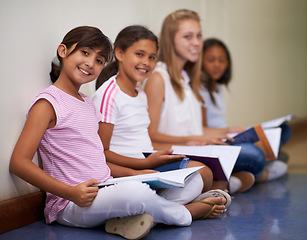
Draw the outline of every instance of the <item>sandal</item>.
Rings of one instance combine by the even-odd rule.
[[[193,202],[198,202],[203,200],[207,198],[224,197],[226,200],[225,206],[225,210],[230,206],[231,202],[231,197],[228,193],[224,191],[219,189],[214,189],[216,190],[210,190],[204,193],[203,193],[196,198]],[[211,202],[207,204],[214,205],[216,205]]]
[[[199,202],[202,203],[205,203],[212,206],[211,210],[203,217],[200,219],[205,219],[209,217],[215,210],[217,204],[211,202],[204,199],[196,201],[193,201],[193,203]]]
[[[136,215],[120,218],[115,218],[109,219],[106,221],[105,228],[106,232],[119,235],[127,239],[134,240],[140,239],[141,238],[145,236],[150,231],[153,226],[154,222],[152,216],[145,213],[143,214]]]

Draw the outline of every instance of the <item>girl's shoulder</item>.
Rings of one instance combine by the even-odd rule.
[[[142,86],[137,85],[136,88],[137,93],[138,91],[138,97],[142,98],[146,97],[144,98],[147,98],[146,95],[145,91],[143,90]]]
[[[40,99],[44,98],[50,101],[59,99],[59,98],[61,94],[61,90],[52,85],[51,85],[47,88],[46,88],[38,93],[35,98],[33,102],[33,104]]]
[[[158,61],[156,64],[154,71],[154,72],[158,71],[159,72],[167,72],[167,66],[164,62]]]
[[[45,93],[53,95],[53,94],[55,95],[60,93],[58,92],[62,91],[53,85],[50,85],[50,86],[44,89],[40,92],[39,93],[38,95],[45,94]]]
[[[215,86],[219,93],[220,92],[222,91],[222,84],[216,83],[216,86]]]
[[[165,83],[170,81],[170,78],[169,73],[168,73],[166,64],[163,62],[160,61],[156,63],[156,66],[150,78],[152,82],[159,82],[159,84],[163,84],[164,85]]]
[[[45,96],[51,96],[56,99],[60,98],[62,100],[64,98],[74,98],[74,97],[67,93],[55,86],[54,85],[50,85],[50,86],[40,92],[36,97],[36,98],[44,95]],[[84,93],[83,95],[85,96]]]
[[[106,95],[107,94],[113,94],[114,92],[118,92],[119,88],[119,87],[116,82],[116,76],[113,76],[106,81],[97,89],[93,95],[93,99],[98,98],[100,98]]]
[[[98,92],[101,89],[103,92],[105,89],[114,88],[119,88],[119,87],[116,82],[116,76],[118,75],[115,75],[111,77],[100,86],[97,90]]]
[[[32,102],[28,111],[27,115],[28,117],[28,115],[32,109],[32,108],[39,100],[43,99],[48,101],[52,106],[56,113],[58,111],[60,104],[59,104],[62,100],[61,96],[59,95],[61,94],[59,89],[52,85],[49,86],[38,93]]]

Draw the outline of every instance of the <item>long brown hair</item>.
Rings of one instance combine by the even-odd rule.
[[[112,49],[112,45],[107,36],[104,35],[98,28],[89,26],[81,26],[73,29],[68,32],[64,37],[61,43],[65,45],[69,50],[74,44],[78,43],[74,49],[70,54],[74,53],[74,52],[83,47],[96,48],[100,50],[99,54],[104,58],[106,62],[110,61],[111,57]],[[59,65],[52,62],[52,68],[50,74],[51,81],[54,83],[58,78],[60,74],[62,62],[62,59],[57,52],[57,57],[59,61]]]
[[[184,99],[184,92],[183,87],[181,83],[181,73],[178,71],[175,58],[176,56],[174,42],[175,35],[179,28],[179,24],[184,20],[188,20],[191,19],[200,22],[200,18],[198,14],[191,10],[181,9],[183,10],[178,10],[168,15],[164,20],[160,36],[160,49],[157,60],[164,62],[167,66],[167,70],[170,76],[171,83],[177,96],[182,100]],[[199,94],[200,81],[201,69],[201,56],[195,63],[189,61],[185,64],[184,69],[188,74],[190,78],[190,84],[193,91],[199,101],[203,101]]]

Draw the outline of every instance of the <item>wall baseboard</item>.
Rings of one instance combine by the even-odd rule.
[[[43,219],[43,212],[45,203],[45,193],[41,191],[29,194],[11,199],[8,200],[0,201],[0,234],[14,229],[19,228],[32,223]]]

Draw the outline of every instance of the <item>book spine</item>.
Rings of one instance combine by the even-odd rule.
[[[254,127],[254,128],[259,138],[259,142],[256,142],[255,145],[259,147],[264,153],[265,155],[266,161],[275,160],[276,158],[276,156],[275,156],[268,140],[261,125],[259,124],[255,126]]]

